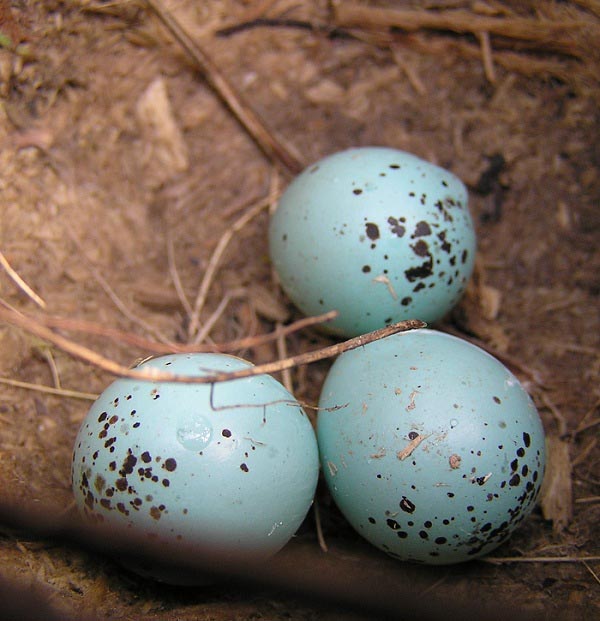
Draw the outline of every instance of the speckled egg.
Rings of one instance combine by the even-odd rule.
[[[516,378],[498,360],[464,340],[433,330],[419,330],[395,335],[342,354],[331,368],[322,391],[317,429],[322,468],[333,499],[352,526],[371,543],[398,559],[434,564],[456,563],[483,556],[505,541],[531,511],[538,496],[544,472],[544,431],[534,404]]]
[[[408,318],[418,318],[430,323],[444,316],[459,299],[473,271],[476,242],[465,185],[452,173],[406,152],[384,147],[366,147],[346,150],[322,159],[296,177],[285,191],[271,220],[269,233],[270,255],[283,289],[298,308],[310,316],[334,309],[339,310],[340,316],[325,327],[333,333],[346,336],[362,334]]]
[[[220,560],[260,560],[275,554],[294,535],[311,506],[318,476],[319,465],[316,439],[311,423],[293,396],[271,376],[262,375],[214,384],[156,383],[119,378],[102,393],[85,417],[76,439],[72,467],[72,484],[79,511],[89,520],[132,530],[136,535],[162,545],[167,559],[172,549],[193,561],[196,551],[219,550]],[[138,367],[196,376],[248,368],[251,364],[236,357],[219,354],[175,354],[148,360]],[[159,562],[156,566],[134,567],[136,571],[170,582],[185,583],[188,577],[162,572]]]

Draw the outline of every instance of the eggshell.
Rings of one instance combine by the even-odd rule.
[[[335,501],[352,526],[371,543],[398,559],[436,564],[456,563],[479,557],[499,546],[530,513],[539,494],[545,463],[543,427],[534,404],[512,373],[491,355],[465,341],[437,331],[419,330],[395,335],[342,354],[331,368],[322,391],[317,431],[323,473]]]
[[[341,315],[325,327],[331,332],[346,336],[362,334],[404,319],[417,318],[431,323],[445,315],[458,301],[472,273],[476,246],[473,224],[468,208],[468,195],[464,184],[452,173],[406,152],[384,147],[365,147],[346,150],[324,158],[297,176],[285,191],[271,220],[269,232],[270,255],[283,288],[291,300],[307,315],[315,315],[335,308]]]
[[[272,377],[262,375],[214,384],[153,383],[120,378],[107,388],[93,405],[82,424],[75,442],[72,470],[73,489],[78,508],[88,520],[124,528],[164,546],[165,560],[173,550],[192,562],[197,551],[218,550],[220,559],[257,561],[275,554],[295,534],[311,505],[318,476],[318,450],[312,425],[292,395]],[[185,375],[205,375],[215,371],[231,371],[252,366],[239,358],[220,354],[174,354],[146,361],[137,368],[153,368]],[[135,567],[136,571],[170,582],[185,583],[189,577],[161,571],[160,560],[156,566]]]

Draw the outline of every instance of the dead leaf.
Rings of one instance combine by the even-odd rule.
[[[572,486],[572,466],[569,453],[569,444],[556,436],[548,436],[546,440],[546,471],[541,493],[541,506],[543,515],[546,520],[552,521],[554,533],[560,533],[568,526],[572,519],[573,509]]]

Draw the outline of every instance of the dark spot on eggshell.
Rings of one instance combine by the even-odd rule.
[[[99,415],[98,420],[98,422],[102,422],[106,419],[108,415],[106,411],[104,411]]]
[[[425,221],[419,221],[416,225],[414,233],[411,237],[414,238],[426,236],[431,235],[431,228],[429,224]]]
[[[368,517],[368,521],[372,524],[376,524],[376,522],[375,518],[371,517]]]
[[[128,482],[126,478],[120,478],[115,481],[115,486],[118,490],[122,492],[126,490],[128,486]]]
[[[93,509],[94,503],[95,498],[91,491],[88,491],[85,497],[85,504],[90,510]]]
[[[128,449],[128,453],[124,460],[121,470],[119,472],[120,476],[125,476],[132,473],[137,462],[137,458],[133,454],[131,449]]]
[[[437,234],[437,236],[441,243],[440,245],[440,249],[446,253],[450,253],[452,247],[450,243],[448,242],[446,238],[447,232],[445,231],[441,231],[441,232]]]
[[[106,483],[106,481],[103,476],[102,476],[98,473],[95,478],[94,483],[94,487],[98,493],[102,493],[105,487]]]
[[[388,219],[388,224],[390,225],[390,229],[393,234],[400,238],[403,237],[406,231],[406,227],[401,224],[396,218],[390,216]]]
[[[240,469],[244,472],[249,472],[249,469],[246,463],[242,463],[240,466]]]
[[[399,524],[396,520],[389,518],[386,521],[388,527],[392,529],[393,530],[398,530],[400,529],[400,525]]]
[[[524,432],[523,435],[523,441],[525,445],[525,447],[529,448],[531,444],[531,439],[530,435],[526,432]]]
[[[363,190],[358,188],[357,188],[353,190],[353,194],[358,195],[362,194]]]
[[[452,222],[453,218],[449,212],[447,208],[447,203],[440,200],[438,200],[434,205],[445,221]]]
[[[230,430],[228,429],[223,429],[222,432],[222,436],[228,438],[232,435]]]
[[[509,481],[509,485],[512,487],[518,486],[520,483],[520,477],[518,474],[514,474]]]
[[[371,240],[374,241],[380,238],[380,233],[379,228],[376,223],[368,222],[365,225],[367,237]]]
[[[368,265],[364,265],[362,268],[362,272],[364,273],[368,273],[371,272],[371,267]]]
[[[409,500],[406,496],[403,496],[402,499],[399,504],[400,508],[401,509],[405,512],[411,514],[415,511],[416,507],[414,503]]]
[[[141,458],[144,463],[149,463],[151,460],[152,459],[150,454],[148,451],[144,451],[141,455]]]
[[[151,517],[155,520],[160,520],[162,514],[159,508],[155,506],[152,506],[149,512]]]
[[[493,396],[493,399],[496,404],[501,404],[501,399],[499,397],[495,396]]]
[[[433,260],[430,254],[429,259],[420,265],[409,269],[405,270],[405,275],[409,282],[414,282],[415,280],[422,279],[426,278],[432,275],[433,271]]]
[[[408,297],[404,297],[401,301],[401,303],[403,306],[407,306],[412,302],[412,298],[407,296]]]

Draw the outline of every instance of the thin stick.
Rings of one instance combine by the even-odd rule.
[[[45,359],[49,366],[54,386],[57,390],[62,388],[59,374],[57,366],[51,351],[49,348],[45,347],[41,349],[41,354]]]
[[[319,502],[317,498],[314,499],[313,508],[317,537],[320,549],[327,554],[328,551],[328,547],[324,537],[321,520]]]
[[[590,503],[595,503],[600,502],[600,496],[591,496],[589,497],[584,497],[575,499],[575,503],[585,504]]]
[[[470,33],[476,35],[481,32],[517,39],[534,42],[541,48],[550,49],[577,56],[582,55],[571,35],[591,26],[588,20],[562,20],[558,21],[534,19],[521,17],[502,18],[477,15],[465,10],[432,11],[411,9],[391,9],[360,5],[339,1],[334,3],[334,23],[341,27],[376,28],[398,28],[409,32],[423,29],[451,31],[458,33]]]
[[[282,324],[278,322],[276,325],[277,327],[278,337],[276,340],[278,359],[284,359],[288,357],[287,343],[285,337],[281,332]],[[285,388],[292,394],[294,393],[291,371],[289,368],[282,371],[282,382]]]
[[[183,308],[187,314],[189,319],[191,319],[192,313],[192,308],[184,289],[178,272],[176,263],[173,238],[171,230],[169,229],[166,236],[167,253],[169,272],[178,297],[181,303]]]
[[[81,242],[72,230],[67,225],[67,230],[71,239],[79,251],[81,257],[84,261],[93,277],[118,309],[125,317],[135,324],[141,327],[155,338],[165,343],[170,342],[167,338],[151,325],[133,313],[126,305],[103,276],[86,254],[85,250]]]
[[[574,3],[588,10],[594,14],[598,17],[600,17],[600,1],[596,0],[573,0]]]
[[[486,557],[477,560],[493,564],[514,563],[576,563],[595,562],[600,561],[600,556],[588,556],[584,557],[570,556],[564,557]]]
[[[487,31],[476,33],[480,43],[483,66],[486,77],[490,83],[494,84],[496,81],[496,74],[494,66],[492,51],[489,34]]]
[[[219,372],[200,377],[173,374],[150,367],[142,369],[133,369],[125,367],[103,356],[56,333],[30,318],[0,306],[0,319],[19,327],[55,345],[71,355],[97,367],[113,375],[142,381],[208,384],[264,374],[276,373],[288,368],[311,363],[341,354],[343,352],[356,348],[397,333],[425,327],[425,323],[419,320],[407,320],[334,345],[281,360],[246,368],[231,372]]]
[[[600,584],[600,578],[596,572],[592,569],[586,559],[582,561],[586,568],[597,582]]]
[[[269,159],[283,165],[288,172],[294,175],[300,172],[305,166],[299,159],[272,134],[263,121],[245,101],[223,75],[207,54],[197,45],[170,12],[166,10],[161,0],[146,0],[148,5],[170,32],[194,63],[203,77],[239,122]]]
[[[214,326],[224,312],[227,306],[232,299],[241,297],[244,292],[242,289],[236,289],[226,293],[211,316],[203,323],[194,340],[193,344],[197,345],[205,341]]]
[[[11,266],[4,254],[0,250],[0,264],[19,289],[37,305],[44,310],[47,306],[45,301],[27,284]]]
[[[269,206],[269,199],[262,199],[243,215],[229,228],[224,233],[220,239],[211,257],[199,289],[193,308],[191,318],[188,329],[188,336],[191,341],[198,331],[200,320],[200,315],[207,298],[208,293],[218,267],[224,253],[228,245],[236,233],[242,229],[254,218],[265,209]]]
[[[2,384],[53,395],[70,398],[95,401],[99,396],[95,394],[70,390],[62,388],[56,388],[39,384],[35,384],[12,379],[8,378],[0,377],[0,384]]]
[[[225,343],[192,345],[176,343],[164,343],[149,340],[135,334],[82,319],[76,319],[53,316],[44,316],[32,319],[45,326],[106,337],[119,343],[131,345],[156,354],[177,353],[212,352],[233,352],[263,344],[275,340],[279,334],[277,330],[272,332],[234,340]],[[283,327],[280,332],[287,335],[305,328],[329,321],[337,317],[337,311],[330,311],[317,316],[303,318]],[[3,305],[17,313],[19,312],[2,301]]]
[[[404,72],[409,82],[418,95],[423,96],[427,95],[427,90],[421,79],[413,67],[404,59],[400,50],[397,45],[392,44],[390,47],[394,60],[401,68]]]

